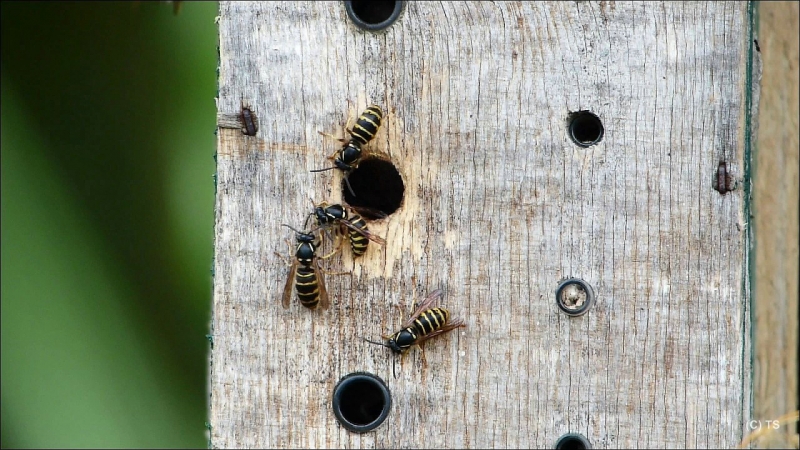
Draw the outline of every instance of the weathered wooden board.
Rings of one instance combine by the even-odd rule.
[[[253,138],[234,128],[219,128],[210,417],[212,447],[313,448],[509,448],[550,447],[566,432],[583,433],[595,447],[731,447],[744,437],[751,406],[748,211],[746,160],[749,156],[751,7],[746,2],[409,2],[397,23],[381,33],[364,32],[351,23],[341,2],[220,2],[219,123],[230,123],[244,99],[258,115],[260,130]],[[326,262],[332,270],[352,272],[326,278],[332,304],[328,311],[308,311],[294,300],[288,311],[279,305],[288,267],[274,252],[288,255],[286,240],[294,237],[281,223],[301,227],[312,202],[342,200],[340,172],[308,173],[331,163],[325,159],[338,145],[317,132],[340,133],[345,121],[373,102],[388,111],[372,147],[391,156],[407,188],[400,210],[369,227],[388,240],[384,248],[373,246],[356,262],[347,252]],[[468,326],[428,342],[424,369],[419,351],[412,351],[393,378],[390,350],[363,342],[397,330],[413,301],[438,288],[445,290],[444,305],[466,320]],[[374,431],[359,435],[343,429],[332,414],[331,393],[340,378],[354,371],[371,371],[387,382],[394,400],[388,419]],[[598,296],[594,307],[582,317],[569,317],[558,311],[554,295],[560,279],[573,276],[589,281]],[[601,143],[587,148],[576,146],[566,133],[569,112],[587,109],[599,114],[606,131]],[[739,189],[723,195],[711,188],[720,159],[740,178]]]

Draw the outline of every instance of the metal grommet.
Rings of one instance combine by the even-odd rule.
[[[591,286],[583,280],[578,278],[570,278],[561,282],[556,291],[556,303],[561,310],[568,315],[573,316],[579,316],[586,313],[594,303],[595,295]]]
[[[405,1],[377,0],[348,0],[344,2],[346,11],[350,19],[360,28],[371,31],[378,31],[387,28],[398,19],[401,14]]]
[[[567,433],[559,438],[555,445],[555,449],[560,450],[580,450],[591,449],[591,445],[589,441],[585,437],[580,434],[576,433]]]
[[[332,404],[334,414],[343,427],[351,431],[362,433],[370,431],[379,426],[388,416],[392,403],[390,391],[382,379],[370,373],[364,372],[354,372],[343,377],[334,388]]]
[[[604,127],[599,117],[590,111],[586,110],[571,113],[568,118],[569,123],[568,126],[569,134],[574,143],[582,147],[588,147],[597,144],[602,140],[604,133]]]

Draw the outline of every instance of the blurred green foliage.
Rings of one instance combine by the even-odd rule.
[[[2,280],[2,431],[2,447],[206,447],[208,332],[210,318],[214,196],[215,111],[217,52],[216,2],[183,3],[177,16],[168,2],[79,3],[3,2],[2,7]]]

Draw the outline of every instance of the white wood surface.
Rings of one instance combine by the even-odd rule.
[[[711,186],[721,158],[742,178],[746,176],[751,18],[747,2],[410,2],[399,21],[381,34],[362,31],[349,22],[342,2],[220,2],[219,117],[235,117],[244,98],[259,117],[259,132],[252,138],[222,119],[218,133],[216,223],[210,388],[211,446],[218,448],[551,448],[564,432],[583,433],[595,448],[732,447],[744,437],[751,406],[750,329],[746,184],[723,197]],[[330,163],[324,159],[337,145],[316,132],[340,133],[348,114],[355,115],[372,102],[388,113],[372,146],[390,156],[405,180],[404,205],[387,219],[369,225],[388,241],[385,248],[372,246],[361,260],[334,257],[325,267],[353,273],[326,278],[332,304],[328,311],[307,311],[295,300],[287,311],[279,303],[288,267],[273,252],[288,255],[286,240],[294,237],[281,223],[301,227],[311,201],[341,201],[340,172],[308,173]],[[467,327],[430,341],[425,349],[429,367],[422,369],[419,351],[412,351],[394,379],[390,351],[361,341],[396,331],[413,301],[438,287],[446,292],[442,304],[466,321]],[[339,378],[353,371],[369,371],[386,380],[394,399],[388,420],[372,432],[357,435],[340,427],[331,410],[331,393]],[[558,311],[553,296],[560,280],[574,275],[590,282],[598,298],[588,314],[571,318]],[[583,149],[567,138],[567,114],[589,108],[602,118],[606,135],[598,145]]]

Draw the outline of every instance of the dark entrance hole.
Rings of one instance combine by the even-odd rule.
[[[348,174],[347,179],[342,181],[342,187],[343,197],[347,204],[354,208],[363,216],[368,219],[378,219],[393,213],[399,208],[402,203],[404,194],[404,183],[396,167],[389,161],[378,158],[371,158],[360,162],[358,167]],[[348,189],[347,181],[352,188],[353,192]]]
[[[372,374],[364,372],[354,372],[342,378],[334,389],[333,398],[333,410],[336,417],[346,429],[356,432],[367,432],[379,426],[387,417],[392,403],[389,389],[380,378]]]

